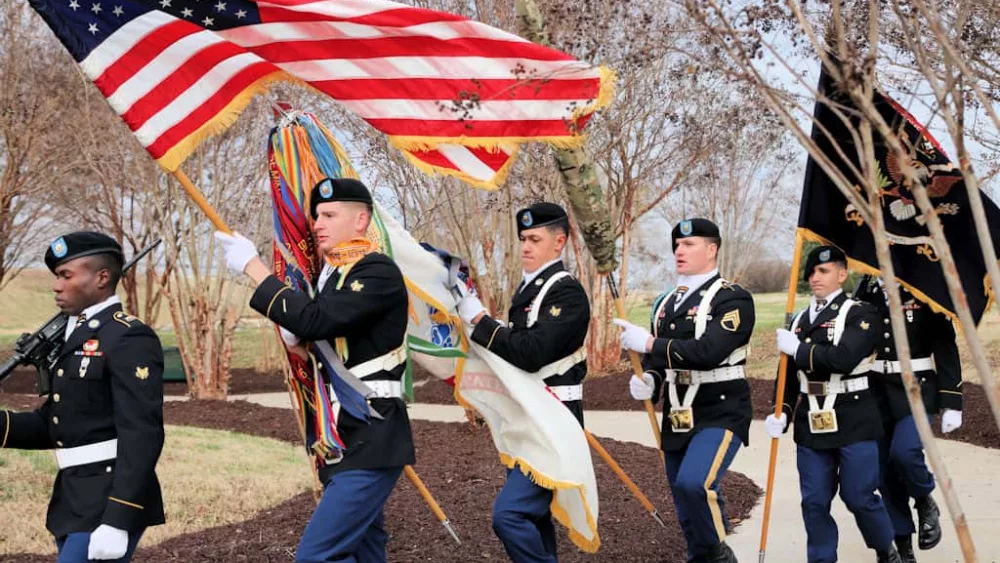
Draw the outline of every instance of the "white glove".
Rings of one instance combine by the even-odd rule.
[[[113,560],[122,558],[127,553],[129,536],[127,531],[118,529],[104,524],[102,524],[91,534],[88,549],[88,559],[93,560]]]
[[[944,409],[941,418],[941,431],[946,434],[958,429],[962,424],[962,412],[957,410],[949,409]]]
[[[254,258],[258,257],[258,253],[253,242],[238,233],[231,235],[217,231],[214,236],[223,249],[227,266],[235,275],[242,275],[248,263]]]
[[[458,303],[458,307],[457,307],[459,315],[465,324],[470,325],[472,324],[473,319],[481,313],[485,313],[486,311],[479,298],[474,295],[470,295],[461,299]]]
[[[283,327],[279,327],[280,336],[287,346],[292,347],[299,345],[301,341],[300,338]]]
[[[457,279],[457,283],[453,286],[458,294],[460,299],[472,296],[478,296],[478,293],[474,285],[468,277],[461,276]]]
[[[780,418],[776,418],[773,413],[766,417],[765,422],[766,431],[771,438],[780,438],[782,435],[787,425],[787,416],[784,412],[780,414]]]
[[[629,386],[631,396],[636,400],[646,400],[651,399],[654,391],[655,381],[653,377],[649,372],[643,373],[641,380],[633,374],[630,379]]]
[[[777,329],[777,347],[780,352],[788,355],[794,357],[797,352],[801,342],[795,334],[785,329]]]
[[[622,319],[615,318],[612,323],[624,329],[620,336],[620,341],[623,348],[641,353],[647,353],[647,344],[652,335],[646,330]]]

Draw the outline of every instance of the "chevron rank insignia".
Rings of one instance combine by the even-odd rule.
[[[720,323],[725,330],[732,332],[736,332],[740,325],[740,313],[738,309],[727,313],[721,318]]]
[[[364,284],[358,281],[358,280],[354,280],[350,285],[351,290],[355,292],[360,292],[364,288]]]
[[[149,376],[149,368],[146,366],[137,366],[135,374],[138,379],[142,380],[146,380]]]
[[[553,317],[559,317],[561,313],[561,308],[554,306],[553,305],[550,309],[550,315]]]

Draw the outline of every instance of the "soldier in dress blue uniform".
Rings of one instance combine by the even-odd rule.
[[[387,534],[384,529],[384,505],[406,465],[416,463],[410,424],[403,399],[402,379],[406,360],[404,341],[408,319],[408,296],[401,270],[388,256],[376,251],[365,237],[374,211],[369,189],[357,179],[326,179],[318,183],[311,192],[310,207],[316,244],[326,263],[316,282],[317,297],[293,289],[272,274],[258,256],[253,243],[241,235],[215,234],[224,246],[227,264],[233,273],[246,273],[258,287],[250,300],[251,307],[279,325],[287,347],[302,357],[307,357],[306,343],[328,342],[331,350],[339,338],[347,344],[343,365],[375,394],[368,401],[378,414],[366,422],[341,409],[337,418],[337,429],[345,444],[345,452],[338,462],[322,465],[318,474],[326,489],[300,541],[295,560],[302,563],[335,562],[380,563],[386,561]]]
[[[804,275],[812,291],[810,306],[794,317],[789,330],[777,329],[778,350],[789,356],[781,416],[767,416],[766,427],[771,438],[780,437],[787,427],[788,419],[794,416],[802,510],[807,536],[807,562],[812,563],[832,563],[837,561],[838,530],[830,511],[832,501],[839,487],[841,498],[853,515],[868,547],[875,550],[879,562],[900,563],[900,557],[893,543],[893,528],[882,500],[876,492],[879,482],[879,440],[884,432],[869,372],[876,339],[876,316],[871,307],[848,298],[841,288],[848,275],[846,255],[833,246],[818,246],[807,257]]]
[[[470,284],[459,287],[463,295],[457,307],[464,322],[474,327],[471,339],[520,369],[536,375],[557,395],[583,426],[582,384],[587,372],[584,344],[591,316],[588,298],[581,284],[567,272],[561,258],[569,232],[568,216],[561,206],[543,201],[517,212],[516,216],[521,248],[523,278],[512,301],[506,325],[490,317]],[[549,508],[553,497],[552,491],[536,485],[516,467],[508,471],[506,483],[495,501],[492,518],[494,530],[512,561],[519,563],[555,563],[557,559],[556,533]]]
[[[42,407],[27,413],[0,411],[0,448],[55,449],[58,468],[45,525],[57,541],[58,563],[83,563],[89,560],[129,561],[146,528],[164,523],[162,496],[155,469],[164,441],[163,418],[163,351],[154,330],[124,312],[115,291],[122,274],[123,258],[121,246],[105,234],[81,231],[64,235],[51,244],[44,261],[56,277],[53,287],[60,310],[69,317],[64,341],[51,368],[50,392]]]
[[[879,399],[886,434],[880,442],[882,453],[882,485],[880,489],[894,527],[897,547],[904,562],[916,562],[911,536],[916,532],[909,500],[914,499],[919,522],[918,546],[922,551],[935,547],[941,540],[940,512],[931,495],[935,487],[934,477],[926,466],[922,443],[918,434],[901,379],[901,367],[895,349],[890,321],[886,288],[878,277],[867,276],[859,286],[859,298],[871,304],[878,312],[876,358],[870,377],[877,382],[874,389]],[[921,393],[928,417],[941,411],[941,429],[944,434],[953,431],[962,425],[961,367],[954,326],[944,314],[934,312],[904,288],[900,287],[903,310],[914,374],[921,387]]]
[[[742,444],[747,445],[752,412],[750,388],[745,378],[745,364],[755,320],[755,309],[751,294],[740,286],[728,282],[720,276],[717,267],[717,255],[722,242],[718,227],[707,219],[695,218],[679,222],[672,231],[672,241],[679,277],[675,290],[663,295],[653,304],[651,324],[652,333],[621,319],[613,321],[625,329],[620,338],[624,348],[645,354],[643,361],[645,372],[641,379],[633,375],[629,390],[635,399],[657,401],[662,390],[664,397],[664,416],[661,437],[669,485],[688,548],[688,561],[715,563],[736,562],[736,556],[724,541],[729,530],[719,484]]]

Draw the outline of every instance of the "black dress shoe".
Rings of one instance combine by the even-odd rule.
[[[881,551],[877,551],[877,563],[903,563],[899,553],[896,548],[896,547],[891,544],[886,550]]]
[[[895,544],[903,563],[916,563],[916,559],[913,550],[912,539],[910,535],[903,536],[896,536],[895,540]]]
[[[713,547],[711,551],[707,553],[704,559],[705,563],[739,563],[734,553],[731,549],[725,542],[722,542]]]
[[[942,534],[940,523],[940,510],[932,497],[928,496],[923,499],[918,500],[915,504],[917,512],[919,525],[918,544],[920,550],[928,550],[934,547],[940,542]]]

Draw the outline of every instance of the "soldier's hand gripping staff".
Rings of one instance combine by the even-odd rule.
[[[408,296],[401,270],[389,257],[374,250],[366,235],[373,214],[371,194],[366,186],[358,180],[325,178],[313,188],[310,200],[315,240],[326,264],[313,285],[319,289],[315,298],[291,288],[274,276],[259,258],[252,242],[242,236],[215,233],[225,249],[227,265],[235,274],[245,273],[258,285],[249,305],[282,327],[282,337],[291,350],[306,354],[305,345],[326,341],[331,349],[336,349],[347,369],[375,394],[368,401],[382,419],[372,417],[367,423],[340,409],[336,427],[347,448],[338,462],[321,466],[318,474],[325,487],[324,494],[300,540],[295,561],[306,563],[334,561],[374,563],[386,561],[386,536],[383,507],[406,465],[414,464],[415,458],[411,430],[403,398],[402,379],[406,358],[404,341],[408,318]]]
[[[876,551],[878,562],[900,563],[900,556],[893,543],[892,525],[882,500],[876,493],[879,480],[878,441],[883,435],[882,423],[868,373],[876,340],[875,314],[868,305],[849,299],[841,287],[848,277],[846,256],[835,247],[819,246],[808,255],[804,274],[813,292],[809,307],[795,316],[788,330],[777,329],[777,344],[779,351],[789,356],[786,387],[780,417],[767,416],[766,427],[771,438],[780,437],[793,416],[801,497],[801,508],[807,534],[807,562],[812,563],[831,563],[837,561],[838,530],[831,513],[832,501],[838,489],[845,504],[852,513],[868,547]]]
[[[679,278],[677,287],[654,302],[651,325],[653,333],[620,319],[613,321],[624,329],[621,338],[623,347],[645,354],[643,361],[645,372],[642,379],[632,376],[629,390],[636,400],[664,398],[664,418],[661,435],[668,481],[688,548],[688,561],[719,563],[736,562],[736,556],[725,542],[728,526],[720,485],[741,444],[747,444],[752,411],[750,389],[745,377],[745,364],[755,320],[754,304],[750,293],[720,276],[716,265],[721,239],[718,227],[706,218],[681,221],[672,231],[672,240]]]

